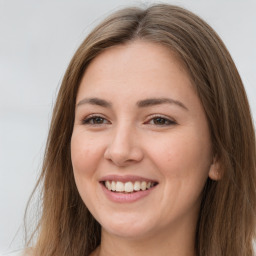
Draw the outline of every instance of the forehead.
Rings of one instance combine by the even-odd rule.
[[[136,40],[123,44],[116,45],[106,49],[92,60],[85,72],[92,69],[96,64],[98,71],[103,72],[109,64],[114,67],[116,71],[122,69],[122,68],[126,71],[129,66],[126,65],[133,61],[133,64],[134,70],[130,70],[136,72],[138,66],[134,64],[143,64],[138,71],[142,72],[142,66],[146,70],[149,68],[153,68],[157,69],[161,68],[161,65],[166,65],[170,64],[174,65],[178,68],[184,72],[186,72],[185,66],[178,54],[166,46],[161,44],[142,40]],[[103,69],[99,70],[100,66]]]
[[[149,90],[150,85],[154,85],[151,89],[155,88],[157,92],[160,88],[160,83],[167,83],[171,81],[176,81],[177,83],[184,82],[191,85],[190,77],[182,62],[176,54],[168,48],[160,44],[138,40],[125,44],[117,45],[107,49],[96,57],[88,66],[83,76],[80,86],[79,91],[90,90],[96,91],[100,89],[112,90],[121,88],[123,90],[132,89],[131,85],[134,85],[142,90]],[[118,88],[115,86],[119,84]]]

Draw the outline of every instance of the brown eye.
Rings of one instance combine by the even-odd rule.
[[[163,118],[160,117],[158,118],[153,119],[154,124],[159,125],[164,125],[169,124],[168,120],[167,120]]]
[[[98,116],[93,116],[88,118],[87,118],[82,121],[83,124],[96,125],[106,124],[109,123],[105,118]]]
[[[176,122],[172,120],[171,120],[164,117],[159,117],[161,116],[153,118],[148,122],[151,124],[159,126],[167,126],[176,124]]]
[[[100,117],[94,117],[96,118],[92,118],[91,121],[93,124],[100,124],[104,123],[104,119]]]

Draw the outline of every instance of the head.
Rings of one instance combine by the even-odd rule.
[[[41,178],[44,182],[43,195],[43,210],[37,247],[42,256],[44,250],[50,255],[74,255],[91,252],[100,242],[100,226],[88,210],[80,196],[75,181],[71,159],[71,140],[74,128],[76,108],[79,91],[86,77],[86,72],[100,56],[118,48],[125,49],[140,42],[163,49],[170,52],[170,57],[187,76],[194,94],[199,102],[205,118],[206,130],[209,137],[209,149],[211,162],[214,166],[213,171],[207,176],[200,192],[200,203],[198,209],[195,246],[198,255],[252,255],[252,245],[251,241],[254,235],[255,199],[255,136],[247,98],[240,78],[235,66],[226,48],[213,29],[195,15],[181,8],[169,5],[156,5],[145,10],[137,8],[128,8],[117,12],[108,18],[91,32],[76,52],[66,72],[59,92],[52,119]],[[86,236],[86,243],[81,242]],[[47,242],[51,246],[44,247]]]

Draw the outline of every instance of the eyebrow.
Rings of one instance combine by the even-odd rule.
[[[111,108],[112,106],[113,105],[109,102],[105,100],[98,98],[84,98],[84,99],[78,102],[76,106],[78,107],[79,106],[84,104],[88,104],[101,106],[107,108]]]
[[[177,106],[184,108],[182,109],[188,110],[188,109],[182,102],[169,98],[149,98],[151,99],[147,99],[139,101],[136,103],[138,107],[146,107],[158,105],[163,104],[169,103],[167,104],[172,104],[179,105]]]
[[[188,109],[182,102],[169,98],[151,98],[143,100],[137,102],[136,105],[140,108],[148,107],[157,105],[166,104],[174,104],[186,110],[188,110]],[[112,103],[103,99],[97,98],[93,97],[95,98],[85,98],[77,103],[77,107],[84,104],[88,104],[95,105],[107,108],[111,108],[112,107]]]

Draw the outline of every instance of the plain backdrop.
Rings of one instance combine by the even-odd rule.
[[[44,147],[50,122],[51,113],[56,95],[66,68],[76,49],[91,29],[105,17],[113,11],[129,5],[143,6],[154,2],[152,1],[100,0],[0,0],[0,148],[0,254],[23,247],[23,232],[22,228],[23,216],[27,200],[32,191],[39,173],[44,151]],[[179,1],[162,1],[184,7],[196,13],[208,22],[217,32],[221,37],[229,50],[237,66],[247,91],[255,121],[256,118],[256,0],[181,0]]]

